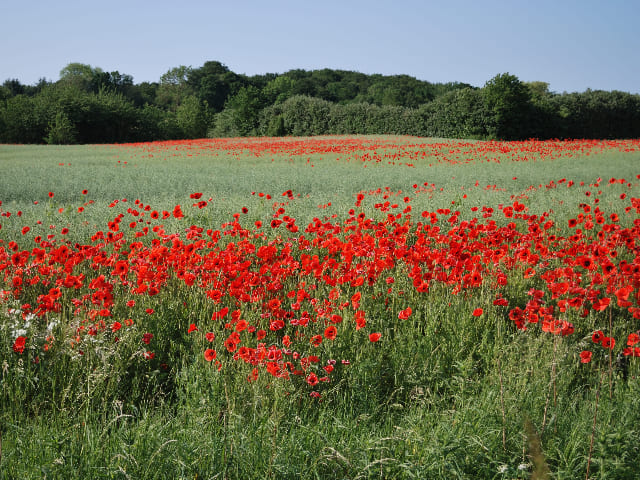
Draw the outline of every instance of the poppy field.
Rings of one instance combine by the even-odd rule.
[[[640,140],[594,140],[483,142],[387,136],[335,137],[211,139],[135,144],[52,147],[0,144],[0,478],[535,478],[637,478],[640,474],[640,232]]]

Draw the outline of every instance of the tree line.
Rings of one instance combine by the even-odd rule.
[[[617,91],[588,90],[580,93],[554,93],[546,82],[523,82],[509,73],[498,74],[480,88],[459,82],[433,83],[405,75],[373,75],[341,70],[291,70],[285,73],[248,76],[236,73],[220,62],[209,61],[199,68],[182,66],[173,68],[162,75],[159,82],[134,83],[132,76],[77,63],[66,65],[56,82],[43,79],[34,85],[25,85],[16,79],[8,79],[0,87],[0,143],[46,143],[53,144],[130,142],[228,136],[300,136],[330,134],[400,134],[430,137],[515,140],[531,138],[640,138],[640,95]]]

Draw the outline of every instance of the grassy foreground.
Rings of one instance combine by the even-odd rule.
[[[458,142],[399,137],[339,137],[335,138],[215,140],[153,144],[57,147],[0,146],[0,428],[0,478],[501,478],[638,478],[640,407],[639,210],[640,142]]]

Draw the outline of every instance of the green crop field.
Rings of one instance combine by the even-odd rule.
[[[640,141],[480,142],[387,136],[216,139],[119,145],[55,146],[0,145],[0,478],[231,478],[403,479],[416,478],[611,478],[639,478],[640,404]]]

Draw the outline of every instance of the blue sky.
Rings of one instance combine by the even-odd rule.
[[[0,82],[12,77],[30,85],[42,77],[57,81],[61,68],[74,61],[134,76],[134,82],[159,81],[161,74],[178,65],[198,67],[208,60],[218,60],[237,73],[250,74],[279,73],[298,68],[307,70],[329,68],[384,74],[405,74],[433,82],[458,81],[480,86],[498,73],[510,72],[523,81],[548,81],[551,91],[620,90],[640,94],[640,28],[640,2],[625,0],[539,0],[535,1],[461,0],[420,1],[416,0],[375,1],[325,0],[321,1],[255,0],[214,1],[196,0],[113,0],[100,2],[72,0],[9,2],[3,6],[0,33]]]

